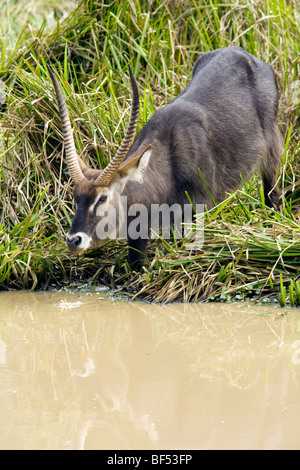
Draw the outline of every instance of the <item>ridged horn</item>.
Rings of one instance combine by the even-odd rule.
[[[56,78],[50,66],[47,64],[48,71],[54,86],[58,105],[61,122],[62,131],[66,156],[66,160],[70,175],[72,179],[75,184],[81,182],[85,177],[82,171],[87,168],[83,161],[78,156],[75,145],[73,135],[73,130],[71,124],[70,119],[65,100],[64,96]]]
[[[124,138],[115,156],[94,182],[95,185],[100,186],[108,186],[112,178],[125,158],[133,142],[137,125],[139,113],[139,96],[138,87],[130,66],[128,66],[131,82],[133,93],[133,99],[131,112],[129,124]]]

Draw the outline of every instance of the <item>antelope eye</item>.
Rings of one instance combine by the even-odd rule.
[[[101,196],[99,199],[100,202],[105,202],[107,199],[107,195],[104,194],[102,195]]]

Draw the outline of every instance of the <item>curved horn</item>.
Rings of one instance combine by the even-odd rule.
[[[95,181],[94,184],[98,186],[108,186],[112,178],[125,158],[133,142],[137,125],[139,113],[139,96],[138,87],[130,66],[128,66],[130,75],[131,83],[133,91],[133,98],[131,114],[129,124],[124,138],[115,156],[108,165],[102,172]]]
[[[80,182],[85,178],[83,172],[86,166],[81,159],[79,159],[75,146],[71,124],[64,96],[60,88],[57,80],[50,66],[47,64],[48,71],[54,86],[58,105],[61,122],[67,164],[71,178],[75,184]]]

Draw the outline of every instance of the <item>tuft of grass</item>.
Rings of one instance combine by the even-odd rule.
[[[170,0],[146,2],[126,0],[105,3],[93,0],[75,2],[33,1],[6,0],[0,37],[0,77],[6,88],[6,106],[1,106],[0,151],[0,288],[21,287],[44,288],[50,285],[78,279],[95,279],[128,292],[131,297],[140,297],[161,302],[255,297],[276,299],[296,305],[300,299],[299,259],[299,220],[297,214],[300,208],[299,121],[300,86],[300,9],[295,3],[282,0],[244,0],[237,2],[212,0],[203,2]],[[66,254],[62,240],[73,216],[72,198],[69,178],[62,156],[62,139],[59,118],[53,88],[47,73],[46,61],[56,69],[75,130],[75,142],[79,153],[90,166],[104,167],[116,151],[123,137],[130,113],[131,93],[127,67],[130,62],[139,84],[141,98],[139,130],[155,111],[179,93],[191,78],[193,63],[198,55],[210,50],[237,44],[272,65],[277,76],[281,98],[279,120],[285,144],[278,182],[282,189],[282,209],[278,213],[266,208],[259,177],[242,184],[242,189],[205,214],[205,232],[203,250],[192,252],[185,250],[185,242],[151,241],[148,250],[148,261],[140,274],[131,273],[126,262],[127,244],[109,241],[96,251],[76,259]]]

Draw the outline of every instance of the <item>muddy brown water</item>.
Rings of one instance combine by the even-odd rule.
[[[112,299],[105,291],[36,293],[20,291],[0,293],[0,449],[282,449],[300,449],[300,310],[248,304],[172,304],[160,306],[138,302],[132,303]]]

